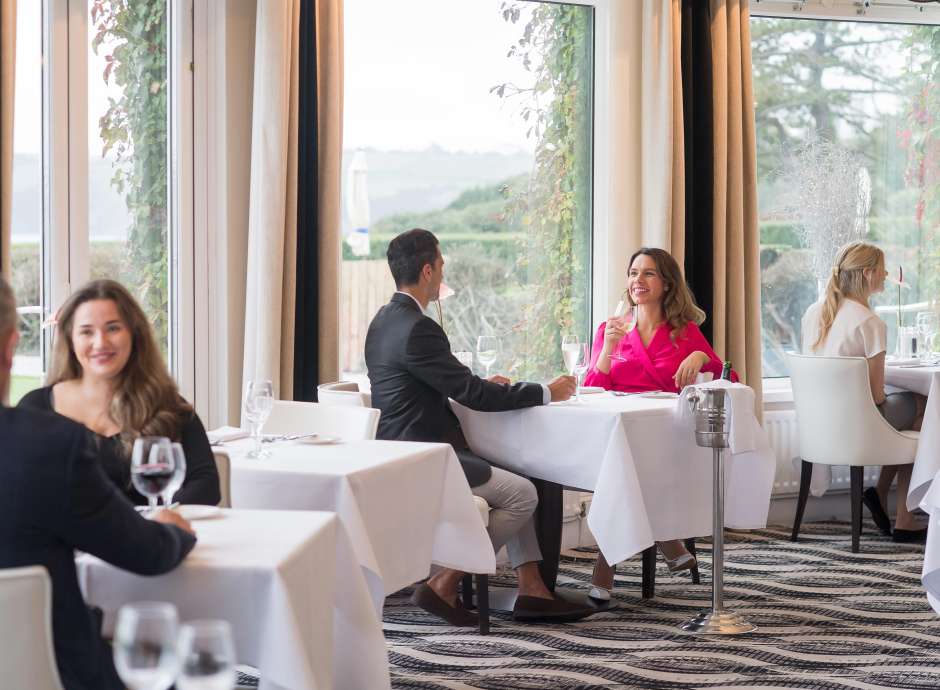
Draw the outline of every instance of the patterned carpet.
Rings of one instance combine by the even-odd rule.
[[[706,638],[684,634],[676,626],[708,606],[710,595],[710,545],[700,541],[702,585],[692,585],[689,576],[671,576],[660,560],[655,600],[640,601],[640,558],[619,566],[613,608],[579,623],[563,625],[517,624],[501,611],[493,614],[491,636],[450,627],[408,604],[408,589],[387,599],[384,624],[394,689],[479,690],[626,688],[808,688],[824,690],[850,688],[940,688],[940,620],[928,605],[920,581],[923,547],[899,545],[877,535],[866,525],[860,554],[851,554],[847,523],[813,523],[805,526],[799,543],[791,543],[784,528],[726,535],[725,604],[759,626],[759,632],[735,638]],[[577,552],[564,557],[558,584],[586,589],[593,562],[593,552]],[[511,584],[512,578],[498,577],[496,583]]]

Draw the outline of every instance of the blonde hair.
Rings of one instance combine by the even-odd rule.
[[[16,327],[18,318],[16,308],[16,301],[14,293],[11,286],[1,274],[0,277],[0,344],[5,344],[6,339]]]
[[[689,321],[699,325],[707,319],[704,312],[696,303],[694,297],[684,279],[678,264],[671,254],[660,248],[641,247],[632,255],[628,264],[628,271],[637,257],[641,255],[649,256],[653,260],[657,270],[664,282],[665,291],[662,306],[665,318],[671,327],[670,337],[673,343],[682,332]],[[628,290],[627,298],[631,306],[636,306]]]
[[[80,305],[93,300],[108,300],[114,302],[122,320],[132,335],[131,351],[128,361],[118,376],[109,412],[115,423],[120,426],[122,443],[128,452],[137,436],[165,436],[178,441],[183,423],[193,411],[192,407],[181,397],[161,355],[150,322],[138,304],[125,287],[113,280],[96,280],[87,284],[68,298],[59,311],[56,337],[54,342],[52,361],[46,384],[50,386],[63,381],[82,379],[83,371],[74,351],[72,336],[75,313]]]
[[[840,308],[845,300],[850,298],[867,303],[871,285],[870,278],[865,275],[865,270],[876,270],[884,265],[884,253],[878,246],[862,241],[855,241],[845,245],[839,250],[827,284],[819,322],[819,335],[813,346],[814,352],[824,343]]]

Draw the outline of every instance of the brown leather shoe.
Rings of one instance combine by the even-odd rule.
[[[540,597],[526,596],[517,596],[512,615],[513,620],[520,621],[568,622],[579,620],[596,612],[596,608],[579,605],[569,602],[556,594],[552,599],[545,599]]]
[[[441,618],[451,625],[457,627],[475,627],[479,625],[479,619],[477,615],[463,608],[460,603],[455,607],[450,605],[438,596],[428,584],[419,584],[415,588],[410,600],[413,604],[426,611]]]

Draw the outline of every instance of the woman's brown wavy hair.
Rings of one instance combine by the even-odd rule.
[[[137,436],[165,436],[178,441],[184,421],[193,413],[193,408],[180,396],[176,383],[170,375],[159,349],[150,323],[140,306],[124,286],[114,280],[95,280],[88,283],[68,298],[59,311],[51,366],[46,383],[49,387],[63,381],[83,378],[83,372],[74,350],[72,339],[75,313],[80,305],[93,300],[109,300],[115,303],[122,320],[132,335],[131,352],[125,367],[118,375],[110,407],[110,414],[115,423],[120,426],[122,443],[128,452]]]
[[[659,248],[641,247],[632,255],[628,264],[628,271],[637,257],[641,255],[647,255],[654,261],[656,268],[664,282],[665,291],[662,304],[665,317],[671,328],[670,338],[674,343],[690,321],[700,326],[706,319],[705,312],[697,305],[676,261],[667,251]],[[636,306],[628,290],[627,298],[631,306]]]

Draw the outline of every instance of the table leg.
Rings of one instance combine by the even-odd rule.
[[[540,571],[544,582],[548,589],[554,591],[557,578],[561,547],[563,511],[563,485],[543,480],[531,479],[537,490],[539,501],[535,516],[535,523],[536,533],[543,560],[540,565]]]

